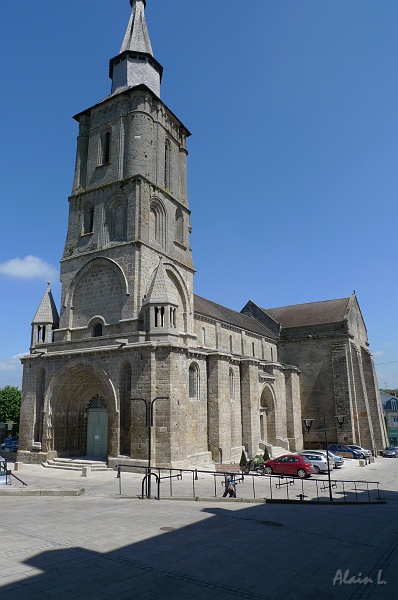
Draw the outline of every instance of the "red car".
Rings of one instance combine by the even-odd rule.
[[[290,455],[284,455],[277,458],[266,461],[263,465],[264,473],[269,474],[296,475],[301,478],[309,477],[315,471],[312,464],[305,456],[289,454]]]

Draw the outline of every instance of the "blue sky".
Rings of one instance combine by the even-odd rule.
[[[155,57],[164,67],[161,98],[193,134],[189,141],[188,186],[193,228],[191,240],[195,267],[195,293],[239,311],[249,298],[266,308],[347,296],[355,289],[367,326],[371,350],[375,358],[380,387],[398,387],[397,251],[398,72],[398,1],[387,0],[147,0],[146,17]],[[119,52],[130,13],[129,0],[20,0],[3,3],[0,36],[2,133],[0,182],[2,218],[0,222],[0,386],[22,384],[18,356],[29,350],[31,323],[49,279],[58,305],[60,293],[58,270],[66,234],[68,203],[74,170],[77,124],[71,117],[109,95],[108,60]]]

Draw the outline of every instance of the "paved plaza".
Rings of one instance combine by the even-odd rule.
[[[343,470],[333,472],[333,477],[348,480],[379,481],[383,504],[282,504],[244,502],[245,494],[250,501],[250,478],[239,484],[237,501],[221,499],[221,480],[216,480],[217,499],[195,500],[192,494],[192,480],[185,477],[175,485],[176,499],[144,500],[137,498],[143,476],[123,472],[121,483],[114,471],[94,472],[83,478],[81,473],[46,469],[37,465],[25,465],[16,474],[26,481],[30,493],[42,491],[42,496],[25,496],[20,483],[14,480],[11,486],[0,486],[1,558],[0,581],[0,597],[8,600],[29,599],[91,599],[198,600],[235,598],[289,600],[394,598],[398,587],[398,497],[397,493],[398,459],[377,458],[375,464],[359,467],[357,461],[348,461]],[[209,499],[214,488],[214,476],[200,472],[195,484]],[[83,488],[85,492],[74,496],[44,494],[80,493]],[[170,484],[164,481],[161,488]]]

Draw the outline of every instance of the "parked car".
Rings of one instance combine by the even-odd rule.
[[[315,473],[320,474],[318,473],[323,473],[328,472],[328,460],[329,462],[329,469],[332,470],[333,468],[333,463],[331,459],[327,458],[326,454],[320,452],[304,451],[300,453],[301,456],[305,456],[312,464],[314,468]]]
[[[353,458],[357,459],[362,458],[362,455],[358,450],[354,449],[342,444],[331,444],[328,446],[328,450],[331,451],[336,454],[344,457],[345,458]]]
[[[289,454],[290,455],[283,455],[276,459],[272,459],[264,462],[263,465],[265,474],[269,474],[296,475],[301,478],[309,477],[315,471],[312,464],[305,456]]]
[[[395,447],[389,446],[391,447],[387,447],[383,450],[382,455],[384,457],[398,457],[398,449]]]
[[[333,452],[329,450],[328,453],[329,455],[332,459],[334,463],[334,468],[341,468],[343,465],[344,467],[344,459],[342,456],[338,455]]]
[[[372,456],[372,452],[369,450],[365,449],[360,446],[356,445],[348,445],[348,448],[358,451],[361,455],[360,458],[368,458]]]
[[[327,453],[330,459],[331,459],[333,464],[332,463],[333,468],[339,468],[343,466],[344,466],[344,461],[343,457],[334,453],[329,450],[328,451],[324,450],[304,450],[300,453],[303,454],[309,452],[319,454],[326,456]]]
[[[7,452],[16,452],[18,449],[18,439],[14,438],[6,438],[3,444],[2,445],[2,449]]]

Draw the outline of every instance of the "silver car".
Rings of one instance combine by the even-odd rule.
[[[360,458],[362,459],[371,457],[372,455],[371,451],[367,449],[362,448],[361,446],[355,445],[347,445],[347,447],[352,449],[356,451],[361,454]]]
[[[328,456],[331,462],[331,468],[339,468],[343,466],[344,466],[344,458],[334,453],[330,451],[329,450],[327,454],[326,450],[303,450],[303,454],[308,452],[325,456],[325,458],[328,453]]]
[[[341,456],[336,454],[331,451],[328,451],[328,453],[329,457],[333,460],[334,464],[334,468],[339,468],[343,466],[344,466],[344,458]]]
[[[328,464],[327,460],[329,460],[329,468],[333,470],[333,463],[331,459],[327,459],[326,455],[320,453],[309,451],[304,451],[298,454],[305,457],[312,463],[315,473],[328,472]]]
[[[394,447],[390,446],[388,447],[387,447],[383,450],[382,455],[384,457],[398,457],[398,449]]]

